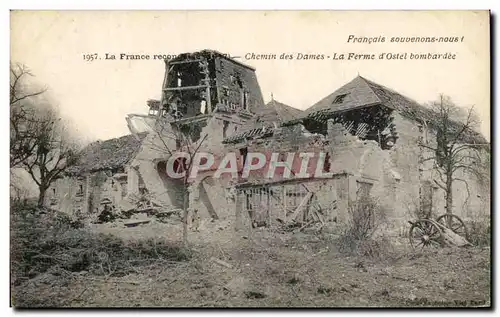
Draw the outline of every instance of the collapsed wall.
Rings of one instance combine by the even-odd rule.
[[[381,204],[390,204],[391,196],[387,196],[385,192],[393,189],[398,177],[389,155],[375,141],[361,140],[356,136],[352,135],[340,124],[333,120],[329,120],[326,135],[311,133],[300,124],[282,127],[275,129],[272,136],[252,139],[245,139],[228,145],[228,150],[242,154],[252,152],[265,153],[270,151],[280,153],[280,161],[285,162],[287,153],[319,153],[323,151],[325,160],[322,168],[323,172],[331,175],[326,178],[318,178],[266,179],[265,172],[251,175],[241,183],[236,185],[241,196],[239,204],[243,204],[243,213],[250,212],[257,213],[255,205],[261,206],[261,213],[274,212],[270,219],[276,218],[287,219],[287,213],[293,214],[294,208],[298,208],[300,203],[294,196],[308,198],[307,193],[314,193],[314,205],[324,212],[324,220],[345,223],[349,221],[349,210],[359,197],[372,195],[388,198],[380,201]],[[262,191],[266,194],[264,200],[270,195],[269,202],[258,201],[253,203],[248,202],[256,198],[261,199]],[[300,168],[292,164],[292,175],[298,173]]]

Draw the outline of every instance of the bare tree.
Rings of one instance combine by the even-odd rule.
[[[36,130],[39,124],[37,114],[37,110],[34,104],[34,98],[43,94],[46,90],[45,88],[39,89],[35,88],[26,81],[33,76],[29,69],[24,65],[11,63],[10,68],[10,167],[17,167],[29,157],[34,154],[36,146],[36,140],[33,136],[32,131]]]
[[[39,191],[38,206],[43,206],[47,189],[56,178],[60,176],[67,166],[76,160],[77,145],[61,120],[56,110],[48,100],[46,96],[41,97],[47,89],[36,89],[34,84],[27,81],[32,74],[26,66],[19,64],[10,64],[10,148],[11,168],[24,168],[29,174],[38,187]]]
[[[34,140],[35,146],[35,150],[33,154],[21,163],[22,165],[30,175],[33,180],[37,185],[39,190],[38,206],[43,206],[46,192],[49,187],[64,171],[68,166],[75,163],[77,159],[78,147],[68,132],[66,128],[54,110],[48,110],[43,114],[39,114],[37,118],[38,124],[35,130],[31,131],[31,136]]]
[[[182,184],[182,196],[183,206],[182,211],[183,233],[183,243],[187,246],[188,239],[189,199],[189,189],[192,185],[190,181],[191,180],[194,158],[207,138],[207,134],[201,136],[201,126],[195,122],[187,122],[185,123],[180,120],[166,120],[162,118],[157,118],[155,125],[150,127],[160,141],[159,145],[154,145],[160,152],[164,152],[169,156],[173,156],[177,152],[183,152],[188,155],[184,161],[181,157],[178,165],[179,169],[175,172],[184,172],[181,180]],[[175,142],[175,149],[171,144],[170,140]]]
[[[469,186],[466,180],[457,176],[459,171],[474,175],[479,181],[483,176],[483,170],[478,168],[483,159],[484,150],[488,151],[489,145],[480,134],[475,131],[479,124],[479,120],[472,106],[468,109],[461,108],[454,104],[450,98],[441,94],[439,99],[428,104],[434,113],[432,120],[426,123],[431,125],[436,134],[436,140],[435,145],[421,143],[420,145],[430,151],[431,155],[425,159],[433,161],[433,169],[436,173],[439,179],[433,179],[437,186],[444,190],[446,202],[446,214],[453,214],[453,184],[458,181],[464,182],[468,190]]]

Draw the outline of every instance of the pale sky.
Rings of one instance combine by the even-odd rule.
[[[63,115],[73,121],[76,129],[89,139],[107,139],[129,133],[124,116],[130,113],[147,113],[146,100],[160,97],[164,68],[162,60],[152,60],[154,54],[176,54],[206,49],[213,49],[235,56],[243,56],[239,60],[255,68],[265,102],[269,102],[272,92],[276,100],[300,109],[305,109],[359,75],[393,89],[422,103],[435,99],[440,92],[449,95],[461,107],[474,105],[483,121],[481,131],[489,140],[490,82],[489,15],[487,11],[380,11],[315,11],[311,12],[279,11],[264,12],[256,11],[205,11],[201,12],[159,11],[112,12],[106,11],[66,11],[54,12],[19,11],[11,13],[11,60],[26,64],[36,76],[38,82],[50,87],[50,93],[59,104]],[[245,60],[244,55],[252,52],[259,54],[303,53],[331,55],[345,53],[428,53],[456,53],[456,60],[382,60],[334,61],[330,59],[320,60]],[[463,42],[453,43],[390,43],[390,38],[399,36],[446,37],[464,37]],[[104,59],[104,53],[149,54],[152,59],[135,61],[115,60],[84,61],[83,55],[96,53]],[[385,43],[346,43],[350,34],[359,37],[385,37]]]

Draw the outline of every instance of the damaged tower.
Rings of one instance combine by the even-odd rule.
[[[182,54],[172,60],[165,61],[165,75],[162,87],[162,99],[157,109],[153,109],[149,112],[164,118],[170,116],[176,120],[201,115],[210,114],[216,111],[232,113],[236,112],[246,114],[254,113],[256,108],[264,105],[263,100],[254,69],[216,52],[207,50],[190,54]]]

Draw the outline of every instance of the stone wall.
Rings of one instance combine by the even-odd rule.
[[[215,61],[216,65],[216,75],[218,94],[221,103],[228,105],[233,105],[242,106],[242,97],[246,96],[247,100],[248,110],[255,113],[255,110],[264,105],[263,99],[259,84],[254,70],[228,59],[221,57],[217,57]]]
[[[50,207],[68,214],[76,218],[84,218],[91,221],[95,219],[101,210],[104,201],[110,202],[115,208],[119,208],[127,193],[127,175],[123,173],[116,173],[114,174],[110,171],[100,171],[79,176],[66,176],[55,181],[47,191],[47,203]]]
[[[437,217],[445,212],[445,191],[437,186],[434,180],[439,180],[439,175],[433,168],[434,161],[427,159],[434,156],[431,150],[419,146],[419,140],[430,147],[436,147],[436,134],[424,125],[395,113],[395,122],[399,137],[394,148],[389,151],[392,160],[401,176],[400,184],[396,189],[396,195],[395,208],[408,211],[406,217],[416,217],[409,210],[419,208],[420,200],[423,195],[432,193],[432,216]],[[489,188],[483,184],[472,174],[459,171],[453,176],[465,181],[454,181],[453,186],[453,212],[464,220],[483,219],[489,216]],[[400,217],[405,214],[401,210]]]

